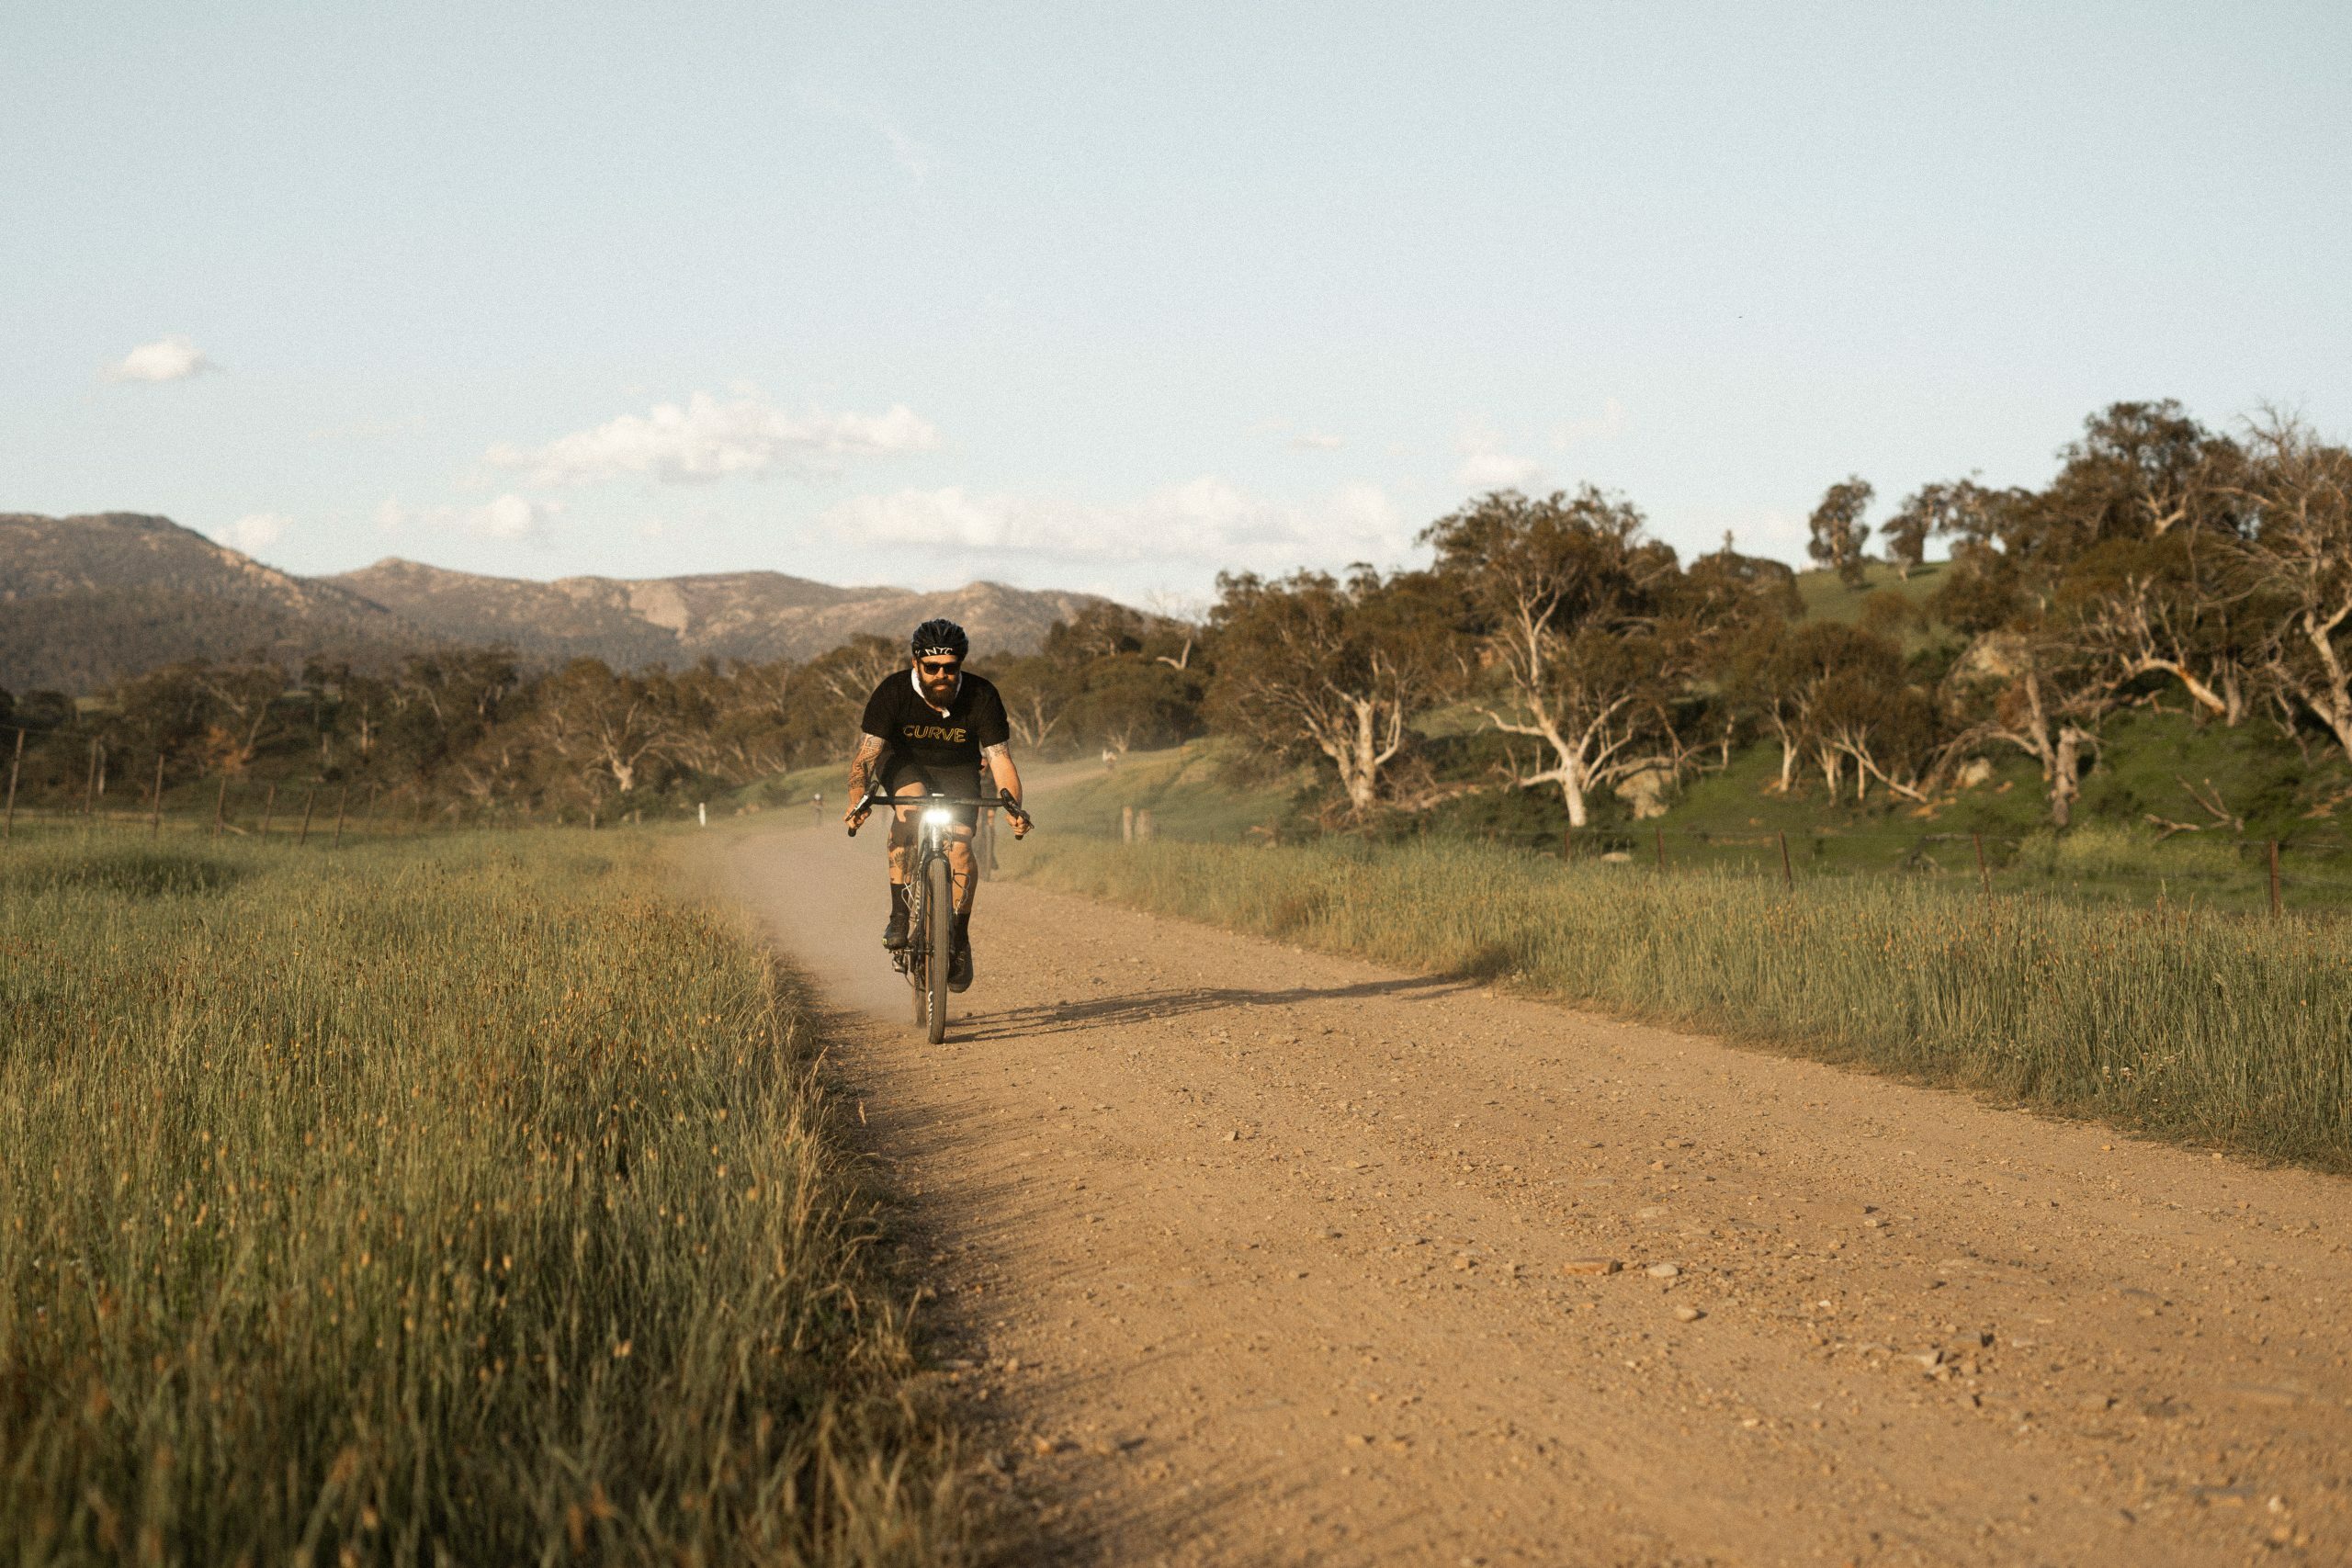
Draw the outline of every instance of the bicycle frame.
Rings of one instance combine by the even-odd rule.
[[[899,795],[869,790],[853,810],[859,817],[878,807],[915,813],[917,831],[914,856],[906,886],[909,912],[909,944],[892,953],[892,965],[907,976],[914,992],[914,1021],[925,1029],[932,1044],[944,1041],[954,917],[953,877],[947,849],[956,824],[955,808],[964,807],[1003,810],[1026,825],[1033,821],[1006,791],[992,800],[933,795]],[[853,822],[847,831],[854,838],[859,826]]]

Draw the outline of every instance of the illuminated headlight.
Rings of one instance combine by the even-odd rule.
[[[921,818],[926,825],[945,826],[953,822],[954,815],[951,809],[941,807],[933,807],[923,810]]]

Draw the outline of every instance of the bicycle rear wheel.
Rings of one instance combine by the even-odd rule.
[[[945,855],[935,855],[924,865],[923,875],[927,919],[924,934],[925,985],[928,1010],[928,1040],[933,1044],[941,1043],[945,1033],[949,975],[953,953],[954,918],[950,870]]]

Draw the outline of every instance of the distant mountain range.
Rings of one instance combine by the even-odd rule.
[[[547,582],[468,574],[393,558],[333,577],[305,578],[280,571],[162,517],[114,513],[63,518],[0,513],[0,689],[85,692],[124,674],[189,658],[236,659],[257,654],[290,662],[316,655],[369,665],[436,645],[505,645],[532,664],[589,656],[623,668],[731,659],[812,658],[863,632],[899,638],[923,619],[944,615],[966,626],[979,654],[1032,652],[1053,623],[1102,601],[1084,593],[1023,591],[985,581],[938,593],[884,587],[839,587],[768,570],[632,580],[577,576]]]

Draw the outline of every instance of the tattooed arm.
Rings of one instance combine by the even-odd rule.
[[[983,761],[998,789],[1010,794],[1016,804],[1022,799],[1022,785],[1007,743],[997,743],[983,750]],[[1015,839],[1025,836],[1028,827],[1026,818],[1013,817],[1012,821]]]
[[[885,742],[878,737],[864,733],[851,766],[848,784],[849,804],[843,820],[853,827],[861,824],[869,812],[861,806],[873,784],[873,774],[885,750]]]

